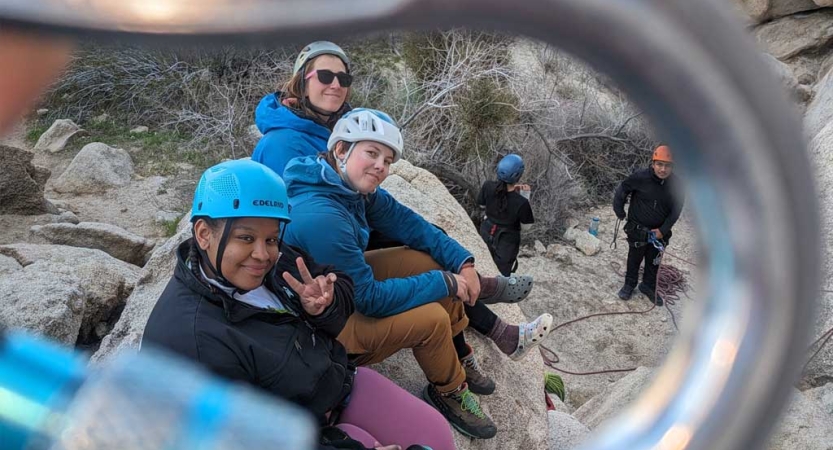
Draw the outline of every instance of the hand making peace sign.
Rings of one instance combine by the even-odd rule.
[[[320,275],[313,279],[309,271],[306,266],[302,257],[298,257],[296,260],[297,267],[301,276],[302,282],[297,280],[287,271],[283,272],[282,277],[296,293],[300,296],[302,305],[305,311],[312,316],[316,316],[322,313],[333,301],[334,289],[334,284],[337,279],[336,275],[332,273],[325,275]]]

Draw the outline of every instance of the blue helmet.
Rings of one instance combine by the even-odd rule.
[[[525,167],[522,158],[518,155],[513,153],[508,155],[501,159],[497,166],[497,179],[509,184],[514,184],[518,182],[523,174]]]
[[[195,192],[192,208],[192,223],[201,216],[216,219],[252,217],[265,218],[272,218],[287,222],[290,222],[288,199],[284,181],[273,171],[266,166],[254,161],[246,159],[223,162],[207,169],[200,179]]]

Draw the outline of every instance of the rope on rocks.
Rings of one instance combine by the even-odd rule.
[[[689,286],[681,270],[669,264],[665,265],[662,263],[665,255],[695,267],[694,263],[664,250],[660,252],[656,291],[664,300],[664,305],[671,317],[674,326],[678,331],[678,327],[675,316],[669,305],[676,305],[680,298],[681,293],[691,300],[691,298],[687,293]],[[582,376],[634,371],[637,367],[581,372],[570,371],[555,366],[561,361],[556,352],[540,343],[539,349],[545,364],[552,369],[566,374]],[[628,311],[596,313],[579,317],[562,323],[553,328],[550,335],[559,329],[575,323],[595,317],[632,314],[641,315],[647,314],[657,306],[652,302],[651,308],[640,311]],[[833,338],[833,327],[826,331],[809,346],[807,352],[811,351],[817,344],[821,343],[815,351],[808,359],[802,367],[802,373],[810,363]],[[620,277],[624,277],[620,262],[612,261],[609,265]],[[833,293],[833,290],[821,289],[820,292]],[[614,233],[614,240],[618,237],[618,233]],[[617,248],[613,242],[611,248]]]
[[[665,307],[671,315],[675,330],[677,326],[675,316],[667,305],[675,304],[679,297],[678,292],[683,291],[687,288],[687,284],[681,271],[673,266],[666,266],[661,263],[665,252],[659,254],[659,258],[656,292],[665,299]],[[634,371],[637,367],[601,370],[586,372],[574,372],[555,366],[560,362],[560,358],[555,351],[540,343],[539,349],[545,364],[556,371],[572,375],[593,375]],[[559,329],[575,323],[595,317],[621,315],[645,315],[657,307],[653,302],[648,309],[637,311],[625,311],[598,313],[583,316],[560,324],[553,328],[550,335],[554,333]],[[611,261],[611,268],[622,277],[625,275],[621,273],[621,264]]]

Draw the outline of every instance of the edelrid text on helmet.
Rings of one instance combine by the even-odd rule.
[[[403,140],[401,132],[391,117],[385,113],[377,110],[362,108],[357,108],[344,115],[336,124],[328,141],[327,147],[329,151],[333,150],[339,141],[354,143],[362,141],[373,141],[390,147],[394,154],[393,162],[397,162],[402,157],[403,149]]]
[[[258,207],[264,207],[262,206],[271,207],[282,208],[284,207],[284,203],[276,200],[253,200],[251,205]]]
[[[525,169],[524,163],[521,157],[516,154],[510,154],[501,159],[497,166],[497,179],[509,184],[514,184],[519,181]]]
[[[337,45],[328,41],[317,41],[309,44],[303,48],[297,57],[293,69],[293,74],[298,74],[309,60],[321,55],[332,55],[341,59],[345,66],[348,73],[350,72],[350,60],[344,51]]]
[[[214,219],[252,217],[271,218],[287,222],[290,220],[286,188],[282,179],[273,171],[266,166],[251,160],[236,160],[220,163],[206,170],[201,177],[195,192],[192,208],[192,222],[201,217],[208,217]]]

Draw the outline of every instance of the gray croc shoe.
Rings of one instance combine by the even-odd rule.
[[[514,275],[509,277],[503,276],[494,277],[497,279],[498,285],[493,295],[486,297],[478,298],[484,304],[509,303],[516,303],[521,301],[529,295],[533,286],[533,277],[529,275]]]

